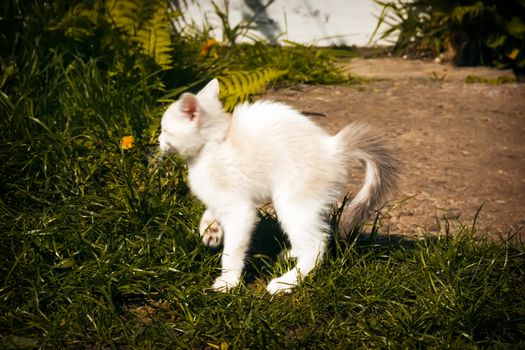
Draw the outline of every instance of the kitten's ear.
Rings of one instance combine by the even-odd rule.
[[[218,99],[219,95],[219,83],[217,79],[216,78],[212,80],[198,93],[199,96],[203,96],[210,97],[216,99]]]
[[[187,118],[191,121],[193,121],[198,115],[200,111],[200,109],[195,95],[189,93],[185,93],[181,96],[180,101],[180,109]]]

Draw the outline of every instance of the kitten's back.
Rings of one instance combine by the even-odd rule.
[[[339,153],[340,149],[336,139],[332,137],[316,124],[300,113],[287,105],[271,101],[260,101],[252,104],[246,103],[239,106],[234,110],[226,141],[233,146],[240,158],[243,173],[260,174],[261,178],[267,177],[275,186],[286,188],[293,188],[299,191],[313,191],[320,195],[327,192],[327,188],[339,188],[341,182],[345,177],[344,167],[339,166],[342,159]]]
[[[259,101],[252,104],[248,103],[241,104],[234,110],[231,123],[231,131],[244,134],[246,142],[255,143],[253,137],[265,144],[273,144],[275,148],[281,146],[285,148],[280,151],[290,147],[294,148],[300,144],[309,148],[308,145],[316,144],[315,146],[320,147],[318,143],[330,136],[327,133],[306,117],[289,106],[281,103],[270,101]]]

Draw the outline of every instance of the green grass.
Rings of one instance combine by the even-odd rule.
[[[469,228],[441,238],[430,238],[417,242],[377,243],[365,241],[335,242],[322,265],[290,295],[270,296],[264,291],[265,283],[274,275],[282,272],[290,265],[281,259],[273,266],[274,250],[258,246],[253,249],[248,278],[251,282],[228,294],[211,292],[209,288],[219,266],[219,254],[200,245],[195,228],[195,212],[190,213],[191,204],[166,206],[147,220],[126,209],[113,207],[76,213],[71,210],[82,210],[79,202],[61,206],[23,217],[25,231],[14,225],[3,240],[8,249],[3,274],[1,321],[4,347],[11,341],[18,345],[33,344],[47,348],[131,347],[136,348],[209,348],[229,346],[233,348],[328,348],[369,347],[412,348],[418,347],[455,348],[500,347],[523,344],[525,325],[524,281],[525,257],[523,245],[477,240]],[[273,227],[272,222],[265,218],[263,227]],[[271,230],[263,230],[257,234],[268,234]]]
[[[79,46],[56,33],[44,32],[49,3],[12,2],[3,7],[11,12],[31,3],[16,15],[0,20],[13,30],[0,33],[0,216],[0,348],[204,348],[431,348],[524,347],[525,326],[525,252],[523,242],[480,240],[470,228],[418,242],[387,243],[373,239],[334,243],[321,266],[290,295],[272,297],[265,292],[265,284],[293,263],[275,258],[279,247],[285,244],[274,220],[265,215],[254,239],[244,285],[229,294],[211,292],[209,287],[219,271],[220,252],[201,246],[196,228],[203,207],[188,193],[185,165],[180,159],[157,160],[156,142],[165,94],[203,78],[208,64],[211,72],[221,71],[205,58],[193,65],[187,57],[175,62],[171,70],[160,70],[143,65],[117,75],[111,50],[102,54],[85,43]],[[301,47],[289,49],[237,46],[239,62],[230,64],[232,69],[249,69],[249,62],[266,53],[271,58],[281,51],[298,78],[285,77],[285,82],[328,82],[320,78],[332,67],[321,53]],[[200,44],[180,37],[176,49],[189,52]],[[133,135],[133,148],[122,148],[122,136]],[[309,53],[304,55],[293,55],[294,50]],[[178,84],[168,85],[175,76]],[[308,57],[318,57],[316,65]]]

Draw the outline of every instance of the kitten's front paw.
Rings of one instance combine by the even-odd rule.
[[[271,294],[284,293],[291,293],[293,288],[297,285],[294,281],[290,281],[284,276],[282,276],[282,277],[271,280],[267,287],[267,291]]]
[[[213,290],[223,292],[227,292],[234,288],[238,285],[239,281],[239,278],[235,276],[222,275],[216,279],[212,287]]]
[[[201,238],[204,244],[211,247],[217,247],[221,244],[223,236],[223,231],[221,227],[215,219],[208,220],[203,217],[202,221],[201,221],[199,229]]]

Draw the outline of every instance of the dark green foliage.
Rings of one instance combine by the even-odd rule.
[[[351,77],[345,75],[338,69],[334,66],[336,51],[332,50],[317,49],[292,42],[287,42],[288,46],[269,46],[260,42],[252,45],[238,45],[233,49],[222,53],[222,57],[234,67],[238,67],[242,69],[251,70],[257,69],[263,67],[273,67],[287,72],[283,77],[286,82],[293,83],[328,84],[351,82]]]
[[[444,55],[459,65],[495,64],[499,66],[508,66],[519,72],[525,70],[525,3],[520,0],[499,1],[495,0],[464,0],[460,1],[448,0],[419,0],[415,1],[374,1],[383,7],[383,11],[379,18],[379,24],[385,23],[390,26],[380,37],[387,37],[394,33],[399,35],[395,45],[395,50],[399,51],[419,54]]]

